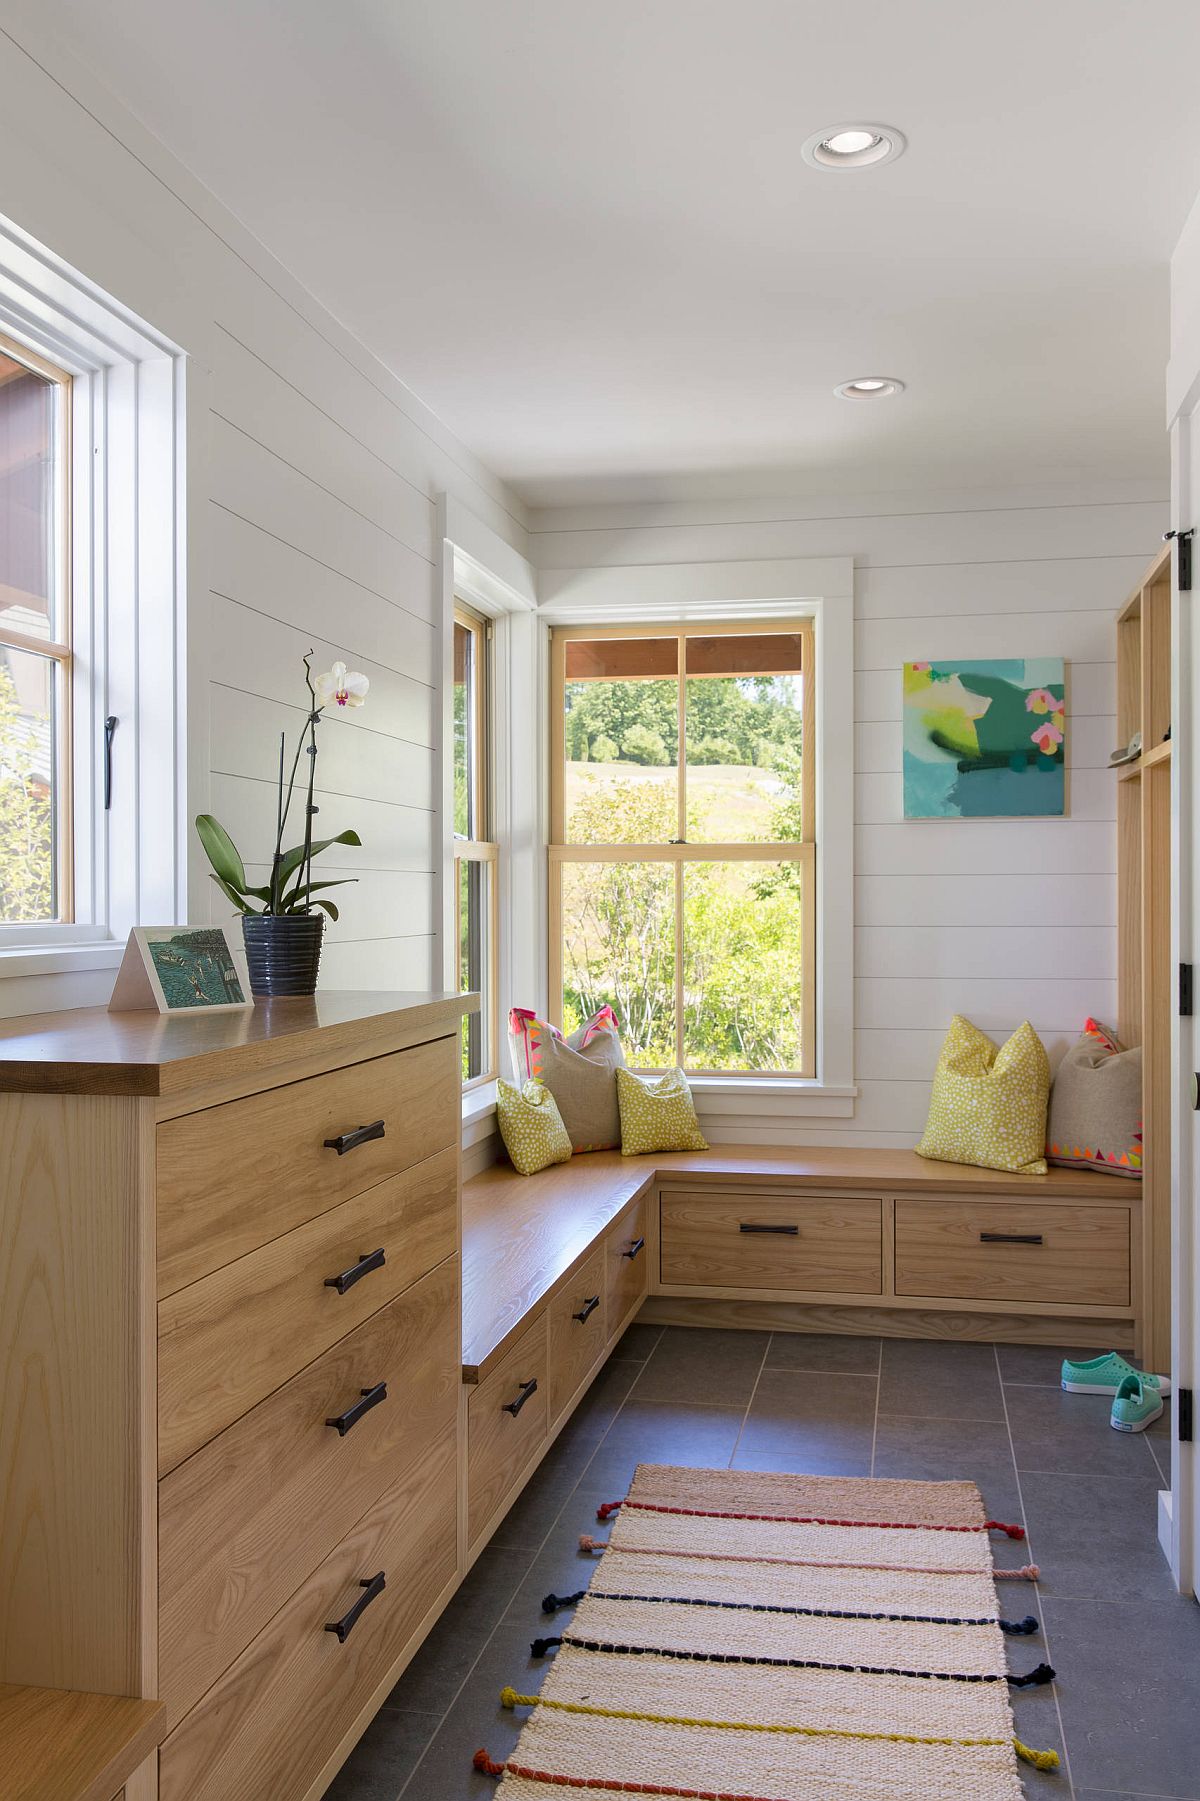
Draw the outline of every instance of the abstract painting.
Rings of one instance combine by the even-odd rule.
[[[1062,658],[913,662],[904,664],[903,761],[905,818],[1004,818],[1064,815],[1065,811],[1065,670]]]

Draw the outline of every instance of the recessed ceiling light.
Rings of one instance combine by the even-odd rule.
[[[851,400],[867,400],[880,399],[894,396],[904,391],[905,383],[897,378],[879,377],[866,377],[852,380],[838,386],[834,391],[837,396]]]
[[[898,157],[906,147],[906,139],[902,133],[893,127],[874,124],[849,123],[828,128],[811,136],[802,147],[802,158],[811,165],[824,169],[855,169],[879,166]]]

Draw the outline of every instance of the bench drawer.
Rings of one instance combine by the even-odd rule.
[[[609,1227],[605,1236],[608,1329],[610,1336],[618,1331],[647,1294],[649,1279],[649,1255],[646,1243],[650,1203],[647,1196],[632,1203]]]
[[[461,1382],[458,1358],[458,1262],[455,1257],[438,1267],[168,1475],[159,1485],[159,1584],[160,1688],[172,1724],[193,1706],[377,1498],[411,1467],[424,1461],[455,1423]],[[347,1420],[347,1411],[362,1402],[365,1388],[368,1403],[357,1419]],[[382,1382],[386,1398],[371,1402]]]
[[[681,1189],[663,1189],[661,1207],[662,1281],[692,1287],[879,1295],[882,1291],[882,1200],[753,1191],[717,1194]]]
[[[1015,1197],[1011,1200],[898,1199],[896,1203],[896,1291],[902,1295],[1022,1302],[1061,1302],[1101,1306],[1127,1306],[1131,1301],[1129,1208],[1028,1202]]]
[[[547,1314],[542,1312],[484,1381],[470,1390],[468,1402],[468,1544],[473,1544],[547,1437],[549,1404]]]
[[[457,1153],[450,1149],[402,1175],[393,1177],[159,1303],[159,1470],[165,1474],[457,1249]],[[356,1280],[355,1271],[380,1251],[383,1259]],[[347,1284],[343,1292],[330,1284],[339,1278]]]
[[[296,1801],[316,1779],[331,1751],[389,1672],[456,1571],[456,1430],[449,1426],[424,1458],[407,1459],[403,1477],[387,1490],[166,1739],[160,1754],[159,1801]],[[327,1625],[345,1621],[352,1607],[366,1602],[343,1642]],[[366,1585],[382,1573],[385,1585],[371,1599]]]
[[[606,1262],[604,1246],[599,1246],[588,1258],[580,1270],[555,1296],[549,1307],[550,1419],[553,1423],[603,1354],[608,1336],[605,1274]]]
[[[165,1122],[157,1128],[158,1294],[167,1295],[278,1237],[320,1213],[452,1145],[457,1129],[461,1076],[457,1038],[446,1038]],[[338,1150],[324,1143],[382,1120],[384,1134]]]

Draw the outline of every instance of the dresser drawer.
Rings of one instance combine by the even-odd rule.
[[[591,1254],[578,1273],[565,1284],[549,1305],[550,1421],[555,1421],[604,1352],[607,1339],[606,1257],[604,1247],[600,1246]]]
[[[661,1202],[662,1281],[689,1287],[876,1295],[882,1293],[882,1203],[881,1199],[755,1192],[727,1193],[664,1189]]]
[[[165,1474],[457,1249],[457,1151],[448,1150],[397,1177],[393,1177],[159,1303],[159,1472]],[[369,1267],[378,1252],[381,1264]]]
[[[473,1544],[528,1463],[546,1440],[548,1424],[547,1316],[542,1312],[489,1375],[468,1393],[468,1544]]]
[[[649,1275],[649,1255],[646,1242],[650,1203],[647,1196],[631,1204],[609,1227],[605,1237],[607,1309],[607,1324],[610,1335],[619,1330],[647,1294]]]
[[[1063,1302],[1102,1306],[1127,1306],[1130,1302],[1130,1209],[1121,1206],[1047,1205],[1015,1198],[1008,1200],[898,1199],[896,1203],[896,1291],[903,1295],[1020,1302]]]
[[[167,1738],[160,1755],[159,1801],[296,1801],[317,1777],[332,1749],[388,1673],[456,1570],[456,1433],[449,1427],[424,1457],[407,1459],[405,1472],[286,1603]],[[367,1603],[343,1642],[326,1627]],[[382,1573],[386,1585],[373,1599],[365,1585]]]
[[[458,1120],[461,1078],[458,1039],[445,1037],[417,1047],[165,1122],[157,1128],[158,1294],[167,1295],[452,1144]],[[384,1136],[367,1139],[340,1152],[324,1143],[382,1121]]]
[[[459,1354],[459,1271],[456,1257],[427,1275],[168,1475],[159,1485],[159,1591],[160,1689],[172,1725],[192,1706],[370,1506],[409,1467],[426,1459],[456,1419],[461,1378]],[[365,1388],[367,1403],[359,1418],[347,1421],[347,1411],[362,1403]],[[387,1398],[372,1401],[382,1382]]]

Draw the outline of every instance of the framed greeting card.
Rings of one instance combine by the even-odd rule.
[[[219,926],[201,927],[139,927],[131,931],[109,1006],[112,1011],[152,1010],[170,1014],[199,1010],[222,1011],[250,1009],[253,1005],[242,949],[235,946],[227,930]]]

